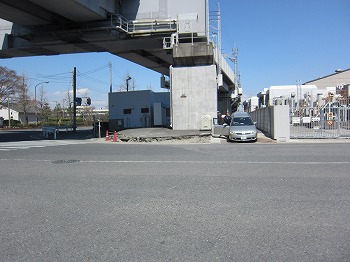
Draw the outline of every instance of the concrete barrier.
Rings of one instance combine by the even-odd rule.
[[[262,131],[268,134],[271,138],[280,142],[286,142],[290,140],[290,134],[289,111],[289,105],[274,105],[276,106],[271,106],[264,108],[258,109],[249,113],[254,121],[257,122],[257,128]]]

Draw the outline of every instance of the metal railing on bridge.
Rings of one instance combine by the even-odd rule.
[[[134,20],[130,20],[120,15],[113,15],[111,18],[112,27],[113,26],[122,32],[132,35],[143,35],[167,33],[177,32],[177,19],[150,19]]]
[[[191,32],[184,34],[178,34],[178,21],[175,19],[150,19],[134,20],[130,20],[120,15],[112,15],[111,18],[111,25],[120,31],[129,35],[137,36],[137,35],[141,36],[156,34],[162,35],[163,34],[169,34],[163,37],[163,49],[172,49],[175,44],[184,43],[207,42],[210,40],[206,37],[206,32]]]

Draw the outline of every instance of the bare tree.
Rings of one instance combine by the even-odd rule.
[[[21,78],[17,75],[16,71],[8,69],[8,68],[0,66],[0,104],[4,104],[4,103],[8,97],[15,94],[21,82]]]
[[[45,102],[42,108],[40,114],[41,112],[41,120],[44,121],[48,121],[49,117],[52,113],[52,111],[49,105],[49,103]]]
[[[126,86],[123,82],[123,84],[119,84],[117,87],[118,92],[126,91]]]
[[[131,87],[134,92],[136,87],[136,82],[135,78],[132,78],[132,83]]]
[[[62,108],[59,102],[58,104],[56,100],[56,105],[52,112],[53,116],[55,116],[57,121],[57,124],[60,124],[61,123],[61,119],[63,116],[62,112]]]
[[[73,103],[72,99],[73,100],[71,91],[68,87],[68,89],[66,93],[66,97],[65,99],[68,105],[67,110],[70,120],[71,124],[72,122],[73,109],[72,107]]]
[[[17,95],[16,97],[17,101],[17,105],[24,115],[25,122],[28,126],[28,120],[27,113],[31,106],[33,101],[30,98],[28,83],[27,78],[26,76],[22,75],[21,77],[22,83],[19,84],[17,91]]]
[[[45,119],[47,119],[50,112],[48,112],[48,107],[47,109],[48,102],[46,97],[46,93],[43,86],[40,86],[39,90],[38,101],[35,102],[39,103],[36,105],[39,105],[39,118],[42,122]]]

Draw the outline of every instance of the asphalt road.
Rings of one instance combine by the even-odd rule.
[[[40,141],[33,141],[33,146],[40,142],[42,147],[31,147],[27,145],[26,149],[12,147],[0,152],[0,261],[350,261],[350,174],[349,143],[325,144],[250,144],[235,143],[219,144],[129,144],[105,142],[91,142],[85,141],[53,142],[48,147]]]

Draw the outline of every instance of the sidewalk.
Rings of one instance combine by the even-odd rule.
[[[128,129],[117,132],[117,140],[123,142],[127,142],[136,143],[140,142],[157,143],[207,143],[224,144],[228,143],[225,138],[221,137],[213,137],[211,134],[211,130],[206,131],[192,130],[174,130],[166,128],[137,128],[135,129]],[[257,139],[257,144],[278,143],[345,143],[349,142],[350,144],[350,139],[338,138],[340,139],[291,139],[287,142],[278,142],[265,135],[264,133],[258,130]],[[109,134],[109,140],[113,141],[114,136],[111,131]],[[107,142],[105,137],[101,137],[103,138],[98,139],[99,142]]]
[[[174,130],[166,128],[137,128],[135,129],[129,129],[123,130],[118,132],[118,137],[121,141],[130,142],[181,142],[179,141],[186,142],[184,141],[191,142],[198,142],[196,143],[204,142],[208,143],[211,138],[211,131],[187,130]]]
[[[177,143],[218,143],[220,144],[227,143],[225,138],[213,137],[211,135],[211,130],[206,131],[194,130],[174,130],[166,128],[138,128],[134,129],[128,129],[117,132],[117,140],[124,142],[154,142]],[[260,131],[258,133],[258,139],[257,143],[275,143],[277,142],[267,137]],[[114,135],[111,133],[109,133],[109,140],[113,141]],[[106,141],[106,137],[102,137],[99,141]]]

